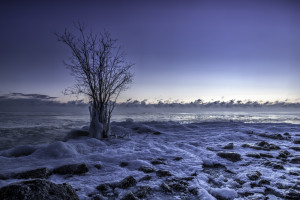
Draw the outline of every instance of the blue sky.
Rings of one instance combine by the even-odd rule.
[[[1,3],[0,14],[1,35],[0,40],[0,86],[0,94],[6,94],[15,92],[43,94],[58,97],[63,100],[69,100],[70,97],[63,96],[62,91],[73,83],[73,79],[61,61],[70,57],[70,51],[62,44],[57,42],[54,32],[72,28],[74,22],[79,20],[95,31],[109,30],[119,42],[127,53],[127,59],[135,63],[133,70],[135,77],[132,87],[121,95],[120,100],[133,99],[154,101],[159,99],[168,100],[193,101],[200,98],[205,100],[218,99],[245,99],[270,101],[287,99],[300,101],[300,36],[300,2],[289,0],[258,1],[254,0],[250,1],[163,1],[89,1],[85,2],[75,1],[69,2],[51,1],[47,2],[35,1]]]

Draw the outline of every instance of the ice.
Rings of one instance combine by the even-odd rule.
[[[42,159],[57,159],[64,158],[75,157],[79,154],[78,153],[74,147],[73,145],[66,143],[67,142],[58,141],[44,146],[36,150],[32,155],[33,156]]]
[[[212,190],[211,188],[211,193],[215,195],[216,196],[221,197],[223,199],[229,199],[227,200],[233,199],[237,197],[237,192],[235,190],[227,188],[213,188]]]
[[[254,193],[253,197],[258,197],[264,193],[265,185],[253,186],[253,184],[258,184],[260,180],[267,180],[271,184],[265,186],[283,194],[288,190],[278,188],[278,182],[293,188],[295,184],[295,175],[291,175],[290,172],[299,173],[300,171],[296,163],[288,162],[294,157],[288,157],[286,161],[282,162],[277,157],[280,151],[284,149],[290,152],[292,156],[299,156],[299,152],[289,148],[294,145],[292,139],[278,140],[259,136],[260,133],[275,134],[288,132],[293,139],[300,136],[300,125],[294,124],[261,124],[212,122],[200,123],[159,122],[159,121],[136,122],[132,120],[112,123],[112,133],[116,136],[109,139],[102,140],[86,137],[69,137],[67,141],[56,141],[44,144],[21,146],[6,150],[0,151],[0,162],[5,164],[0,165],[0,174],[7,176],[13,173],[44,167],[52,169],[65,164],[86,163],[90,171],[80,176],[73,176],[51,175],[48,180],[58,183],[69,182],[76,190],[81,199],[90,199],[89,194],[101,194],[95,189],[99,184],[117,182],[128,176],[133,176],[137,181],[148,174],[138,170],[142,167],[150,167],[156,170],[168,170],[174,178],[195,177],[189,182],[188,188],[194,188],[198,191],[197,195],[188,194],[194,199],[215,199],[219,197],[226,199],[247,199],[243,194]],[[158,177],[154,172],[149,174],[152,178],[147,181],[138,181],[137,186],[148,186],[153,189],[148,199],[181,199],[180,193],[168,194],[163,191],[160,186],[168,177]],[[280,146],[282,149],[267,151],[241,147],[246,143],[254,144],[263,141]],[[236,162],[232,162],[216,155],[219,151],[232,151],[240,154],[243,160]],[[259,158],[247,157],[248,153],[270,153],[274,158]],[[257,181],[248,180],[247,174],[252,171],[259,171],[262,175]],[[275,169],[263,163],[267,161],[276,163],[280,161],[285,169]],[[10,183],[20,181],[9,177],[8,181],[0,179],[0,188]],[[234,148],[229,150],[222,148],[230,142],[234,143]],[[162,159],[163,164],[152,164],[152,160]],[[152,134],[156,131],[160,131],[160,135]],[[121,162],[129,164],[121,167]],[[101,169],[96,168],[95,165],[101,165]],[[125,190],[117,189],[123,194]],[[125,135],[127,137],[116,137]],[[175,160],[179,157],[183,158]]]

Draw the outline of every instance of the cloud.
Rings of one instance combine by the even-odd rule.
[[[202,99],[198,99],[194,101],[186,103],[185,102],[181,102],[177,100],[173,101],[169,100],[165,100],[165,101],[161,99],[156,102],[152,103],[147,103],[145,100],[141,101],[129,99],[125,102],[121,103],[118,104],[119,107],[143,107],[170,108],[300,108],[300,103],[296,101],[297,102],[289,102],[288,100],[282,101],[276,101],[272,102],[268,101],[258,101],[244,100],[240,100],[232,99],[228,101],[220,100],[203,101]]]
[[[78,108],[87,107],[87,104],[82,101],[84,100],[70,101],[65,103],[57,100],[57,97],[53,97],[48,95],[40,94],[33,94],[15,93],[11,93],[9,94],[5,94],[0,96],[0,110],[5,112],[8,111],[64,111],[70,109]]]

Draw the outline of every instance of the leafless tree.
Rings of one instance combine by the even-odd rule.
[[[127,89],[133,78],[133,75],[130,70],[133,64],[126,62],[124,53],[118,44],[116,39],[112,39],[110,33],[106,31],[103,33],[95,33],[92,31],[87,31],[85,25],[79,23],[75,27],[77,31],[76,34],[65,29],[64,33],[56,33],[58,41],[62,42],[70,48],[72,53],[69,62],[64,62],[67,67],[71,71],[71,75],[74,76],[76,81],[73,87],[67,90],[69,94],[84,94],[90,99],[90,136],[97,138],[106,138],[110,133],[110,122],[117,98],[121,92]]]

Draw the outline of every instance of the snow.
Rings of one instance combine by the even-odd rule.
[[[300,153],[290,148],[290,146],[297,146],[290,140],[277,140],[259,136],[260,133],[283,133],[288,132],[292,138],[299,138],[300,125],[294,124],[233,123],[229,122],[197,123],[159,122],[155,121],[149,122],[136,122],[132,120],[112,123],[112,132],[116,137],[108,140],[98,140],[93,138],[83,137],[75,139],[71,137],[66,141],[57,141],[47,144],[21,146],[6,150],[0,152],[0,174],[5,175],[43,167],[53,169],[64,164],[81,163],[86,163],[89,169],[86,174],[79,176],[52,175],[48,180],[58,183],[66,182],[72,185],[81,199],[90,199],[89,194],[100,193],[95,189],[99,184],[117,182],[131,174],[137,181],[147,174],[138,170],[141,166],[145,166],[168,171],[175,177],[187,177],[194,173],[198,174],[189,183],[189,188],[197,188],[198,194],[194,199],[215,199],[219,197],[226,199],[246,199],[240,195],[246,192],[254,194],[248,198],[260,197],[264,191],[263,187],[251,187],[251,182],[257,183],[262,179],[270,181],[269,187],[282,193],[287,191],[276,187],[276,182],[292,186],[296,184],[295,176],[289,174],[290,171],[300,172],[297,164],[288,162],[283,163],[285,169],[275,169],[263,165],[264,161],[278,162],[276,157],[280,151],[287,150],[296,157]],[[138,186],[150,186],[153,190],[148,199],[181,199],[180,194],[169,195],[163,192],[160,186],[166,178],[161,178],[151,172],[152,180],[138,182]],[[265,141],[280,146],[280,150],[264,151],[241,147],[244,143],[254,144],[261,141]],[[221,151],[232,151],[241,154],[242,161],[232,162],[215,155]],[[275,157],[259,159],[245,156],[250,153],[270,153]],[[262,175],[258,181],[250,181],[246,175],[251,171],[259,171]],[[10,178],[6,180],[0,180],[0,187],[20,180]],[[159,159],[165,159],[165,164],[155,165],[151,164],[152,160]],[[234,149],[227,150],[222,148],[230,142],[234,142]],[[224,166],[233,173],[226,172],[224,168],[208,168],[217,164]],[[117,189],[121,196],[128,190]],[[128,166],[121,167],[120,162],[128,162]],[[175,156],[184,158],[178,161],[174,160]],[[99,169],[95,168],[95,164],[99,164],[103,167]],[[160,136],[152,133],[157,131],[161,132]],[[268,198],[277,198],[270,194]],[[237,181],[245,181],[242,185]],[[253,130],[254,134],[248,134]]]

